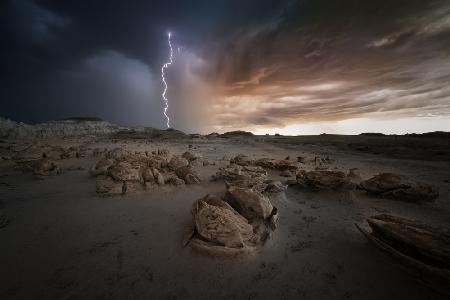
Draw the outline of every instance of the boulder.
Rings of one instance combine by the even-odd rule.
[[[120,195],[123,194],[123,189],[124,183],[122,182],[115,181],[111,178],[109,176],[101,175],[96,177],[96,190],[97,194],[101,195],[106,196]]]
[[[420,222],[391,215],[383,214],[370,217],[367,221],[371,229],[370,232],[355,224],[364,236],[378,248],[388,253],[395,259],[415,273],[420,280],[428,285],[445,294],[450,295],[450,228],[445,228],[433,226]]]
[[[168,164],[168,168],[172,171],[174,171],[179,168],[186,166],[190,165],[189,164],[188,160],[177,155],[173,155]]]
[[[362,188],[371,194],[391,199],[411,202],[432,201],[438,197],[438,192],[433,189],[433,187],[427,184],[418,182],[406,176],[390,173],[382,173],[360,183]]]
[[[42,158],[34,162],[33,167],[33,174],[36,175],[46,176],[54,174],[59,174],[60,170],[58,166],[52,161],[46,158]]]
[[[230,162],[241,166],[248,166],[253,164],[254,162],[251,158],[246,155],[242,154],[238,154],[238,155],[231,159]]]
[[[130,163],[126,162],[119,162],[108,169],[108,173],[110,177],[117,181],[142,181],[142,179],[140,175],[140,172],[138,168],[134,168]]]
[[[257,160],[253,163],[257,166],[259,166],[268,169],[275,169],[276,161],[274,159],[268,158],[262,158]]]
[[[200,183],[200,180],[198,175],[192,167],[188,166],[184,166],[175,170],[175,174],[187,184],[196,184]]]
[[[109,159],[105,158],[100,160],[94,165],[93,165],[89,171],[89,172],[92,176],[105,175],[108,173],[108,168],[114,165],[114,161],[113,159]]]
[[[240,215],[229,205],[220,199],[210,195],[196,201],[192,211],[194,216],[196,233],[203,239],[215,245],[219,245],[230,248],[243,248],[247,242],[251,240],[253,236],[253,229],[246,219]]]
[[[267,187],[265,188],[265,192],[270,193],[279,193],[284,191],[287,189],[287,185],[282,184],[280,181],[277,181],[271,180],[267,182],[266,181]]]
[[[155,181],[158,185],[163,185],[165,184],[165,180],[163,175],[155,168],[153,168],[152,171]]]
[[[246,218],[250,220],[259,218],[265,220],[272,216],[273,207],[274,208],[267,197],[260,193],[251,189],[246,188],[234,187],[229,187],[226,193],[225,199],[242,215]]]
[[[333,190],[340,189],[353,189],[355,186],[350,180],[344,172],[338,171],[310,171],[308,172],[303,170],[296,174],[297,184],[302,187],[306,187],[318,190],[325,190],[329,189]]]
[[[152,170],[149,168],[144,168],[141,172],[141,176],[144,182],[155,182],[155,178],[154,178]]]
[[[277,162],[276,161],[275,168],[281,171],[297,171],[298,167],[298,166],[295,162],[288,160],[281,160]]]
[[[195,161],[196,160],[201,159],[202,156],[200,154],[194,153],[187,151],[182,154],[182,158],[186,159],[189,162]]]

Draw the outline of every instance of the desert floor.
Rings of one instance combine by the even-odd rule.
[[[95,181],[88,173],[88,169],[98,159],[91,156],[58,161],[63,174],[40,178],[15,170],[13,160],[0,160],[0,210],[10,224],[0,229],[0,299],[410,299],[446,299],[422,283],[393,259],[373,246],[355,227],[354,222],[366,227],[365,218],[380,213],[388,213],[450,228],[450,174],[449,141],[434,138],[317,136],[313,137],[261,137],[253,138],[165,140],[128,139],[115,141],[91,138],[38,141],[58,145],[77,145],[88,142],[90,147],[124,148],[134,151],[153,150],[164,147],[179,155],[189,147],[216,165],[198,166],[202,181],[201,185],[163,186],[150,190],[112,197],[98,197],[95,191]],[[362,192],[314,192],[292,187],[270,200],[279,210],[278,227],[269,241],[255,253],[234,257],[211,257],[182,246],[183,235],[192,218],[190,211],[193,202],[208,193],[224,194],[224,181],[210,181],[212,175],[232,157],[240,152],[256,158],[266,157],[279,158],[303,156],[307,159],[303,169],[314,170],[314,157],[329,157],[334,160],[329,168],[347,171],[356,167],[364,179],[381,172],[392,172],[407,175],[435,186],[441,195],[433,203],[417,204],[370,197]],[[7,145],[21,145],[29,142],[5,140],[1,143],[1,156],[9,156]],[[272,178],[279,178],[279,172],[271,172]]]

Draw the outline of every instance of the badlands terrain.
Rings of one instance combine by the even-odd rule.
[[[244,132],[203,135],[188,135],[176,130],[162,130],[140,127],[122,127],[93,118],[77,118],[29,126],[0,118],[0,299],[430,299],[448,299],[450,279],[450,136],[445,133],[398,136],[367,134],[356,136],[321,135],[317,136],[257,136]]]

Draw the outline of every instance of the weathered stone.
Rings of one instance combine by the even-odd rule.
[[[182,154],[182,158],[184,158],[189,162],[191,162],[202,158],[202,156],[201,155],[197,153],[194,153],[187,151]]]
[[[238,155],[234,157],[234,158],[230,160],[230,163],[233,163],[242,166],[248,166],[253,164],[254,162],[251,158],[246,155],[242,154],[238,154]]]
[[[262,158],[257,160],[253,163],[257,166],[259,166],[268,169],[275,169],[276,161],[274,159],[268,158]]]
[[[189,164],[189,163],[186,159],[181,157],[177,155],[173,155],[168,164],[168,168],[173,171],[174,171],[179,168],[190,165]]]
[[[200,184],[200,179],[196,176],[193,174],[187,174],[184,181],[185,181],[186,184]]]
[[[153,168],[152,171],[154,177],[157,184],[160,185],[164,185],[165,181],[164,176],[155,168]]]
[[[284,191],[287,189],[287,185],[283,185],[280,181],[276,181],[270,180],[272,181],[267,182],[267,186],[265,190],[265,192],[272,193],[279,193]]]
[[[46,158],[42,158],[34,162],[33,167],[33,174],[36,175],[46,176],[54,174],[59,174],[60,170],[58,166],[52,161]]]
[[[416,221],[390,215],[383,214],[370,217],[367,221],[373,232],[369,232],[357,225],[355,226],[376,246],[389,254],[418,275],[422,281],[426,282],[430,286],[446,294],[450,294],[450,228],[437,227]]]
[[[382,173],[371,178],[365,181],[361,182],[361,187],[369,193],[382,197],[398,200],[413,202],[427,201],[431,201],[438,197],[438,192],[433,189],[433,187],[427,184],[418,182],[406,176],[390,173]]]
[[[297,171],[298,167],[296,163],[289,160],[281,160],[277,162],[276,161],[275,168],[281,171],[289,170],[292,171]]]
[[[141,171],[141,176],[144,182],[154,182],[155,180],[155,179],[152,172],[150,168],[146,168]]]
[[[273,207],[268,198],[262,194],[251,189],[235,187],[230,187],[227,191],[226,196],[226,200],[242,215],[246,218],[250,220],[257,218],[260,218],[264,220],[270,217],[272,213]]]
[[[355,186],[350,180],[343,172],[339,171],[311,171],[307,172],[302,170],[296,176],[298,184],[303,187],[308,187],[314,189],[320,190],[333,189],[331,190],[340,189],[353,189]]]
[[[96,178],[96,192],[101,195],[108,196],[116,195],[120,195],[124,192],[122,190],[123,188],[123,182],[121,182],[115,181],[108,176],[102,175],[101,175]]]
[[[106,151],[105,157],[111,159],[119,159],[125,156],[127,156],[131,154],[130,152],[122,148],[115,148],[111,150],[107,152]]]
[[[209,242],[231,248],[243,248],[246,242],[248,242],[252,239],[253,233],[253,229],[246,219],[240,215],[229,205],[217,197],[208,194],[207,196],[196,201],[192,210],[195,222],[195,228],[198,235]]]
[[[108,173],[108,168],[112,166],[114,164],[114,160],[105,158],[100,160],[94,165],[93,165],[89,171],[89,172],[92,176],[105,175]]]
[[[130,163],[126,162],[119,162],[108,169],[108,173],[114,180],[121,181],[141,181],[142,179],[138,168],[133,168],[133,167]]]

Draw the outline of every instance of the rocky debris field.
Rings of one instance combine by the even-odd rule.
[[[200,298],[198,281],[218,282],[220,289],[207,289],[207,294],[229,299],[225,286],[236,296],[247,285],[252,293],[237,298],[252,298],[254,294],[285,298],[305,297],[309,299],[342,298],[394,298],[399,287],[388,282],[401,279],[399,284],[412,300],[430,296],[437,299],[448,292],[449,278],[450,178],[448,162],[388,159],[334,148],[328,144],[299,143],[297,138],[252,136],[244,132],[187,136],[175,132],[152,134],[152,138],[145,137],[148,132],[127,130],[99,137],[30,140],[4,139],[0,144],[0,241],[4,265],[17,277],[2,277],[5,287],[0,292],[1,297],[17,299],[41,293],[46,298],[56,298],[68,293],[76,298],[86,292],[120,298],[121,292],[168,297],[167,291],[181,285],[184,289],[176,292],[177,297]],[[19,265],[24,256],[36,254],[55,267],[34,260],[26,265]],[[95,292],[81,274],[89,270],[100,288]],[[31,268],[56,269],[51,277],[47,272],[34,276]],[[36,244],[25,237],[34,235],[45,242]],[[145,263],[149,264],[143,273],[134,273]],[[21,276],[34,283],[25,288]],[[181,267],[185,275],[170,276]],[[63,263],[63,257],[69,257],[70,265]],[[145,283],[144,278],[153,278],[153,283]],[[44,282],[58,282],[58,288]],[[51,249],[61,249],[61,257]],[[395,264],[406,266],[407,273]],[[415,286],[415,279],[424,284]],[[12,261],[18,268],[10,269]],[[366,240],[377,247],[372,249]]]

